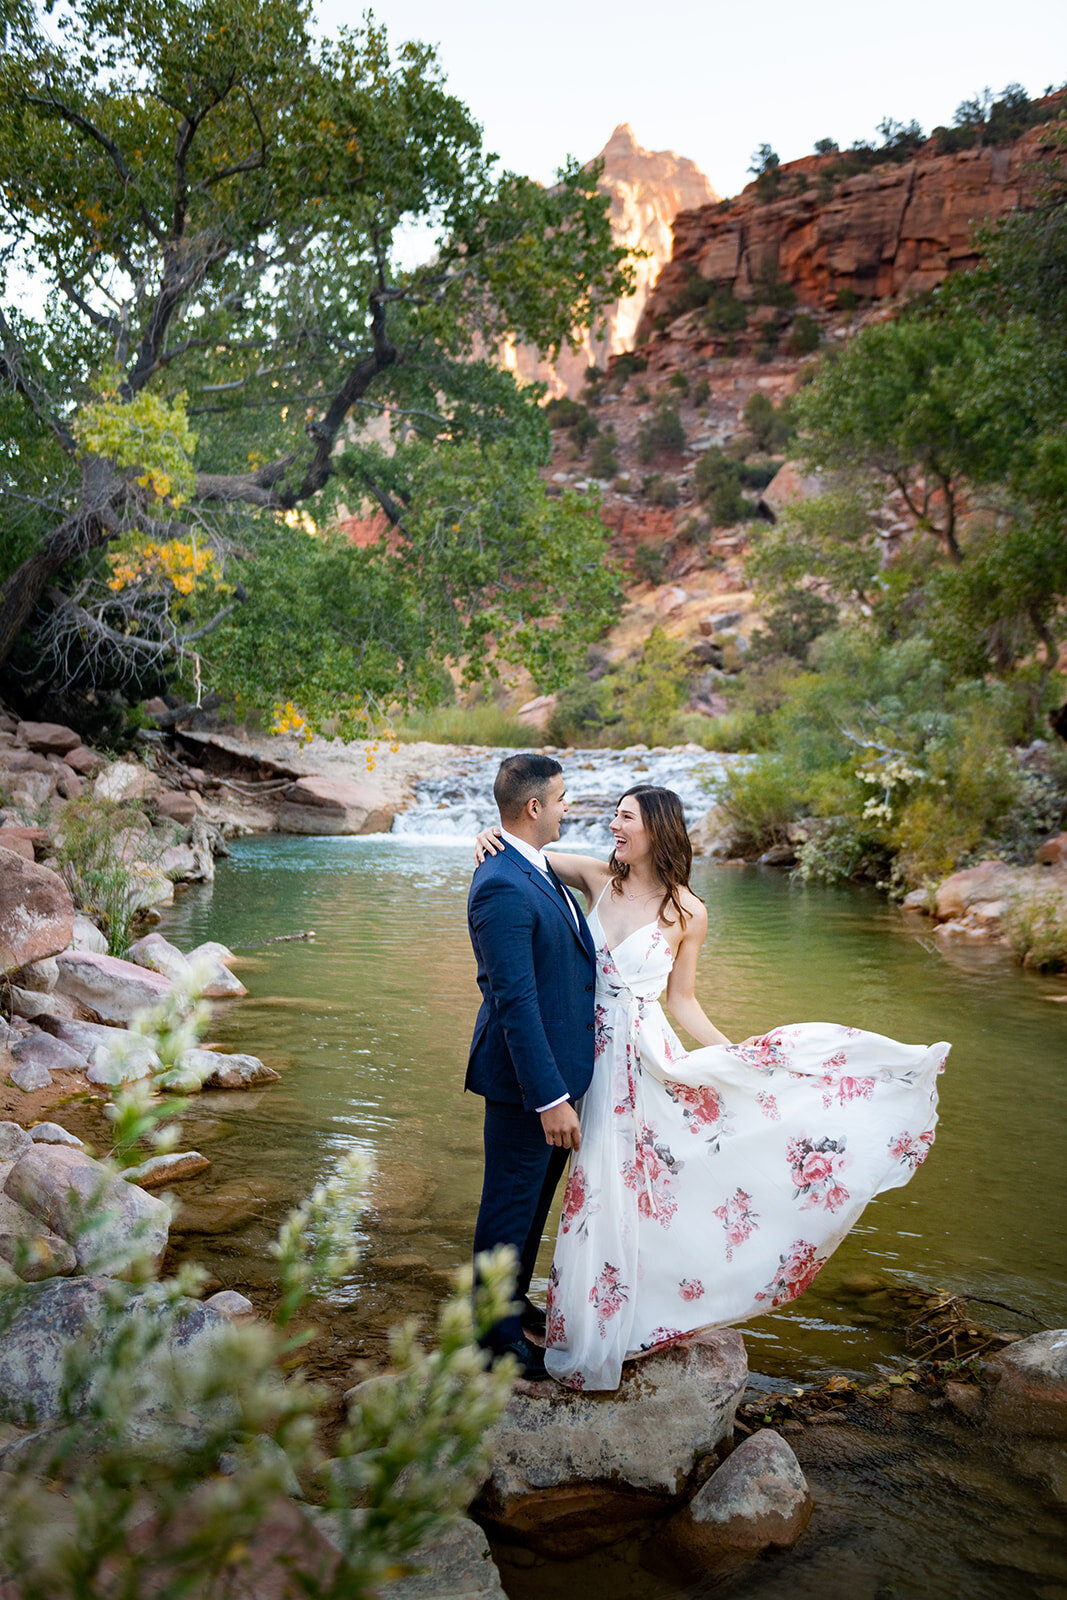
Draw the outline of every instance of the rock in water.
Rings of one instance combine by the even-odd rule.
[[[997,1380],[988,1405],[988,1421],[1005,1432],[1026,1434],[1045,1439],[1067,1439],[1067,1328],[1041,1332],[1010,1345],[989,1363],[989,1372]]]
[[[789,1548],[797,1541],[809,1519],[813,1505],[807,1484],[793,1450],[777,1432],[765,1428],[741,1442],[671,1525],[671,1541],[692,1559],[703,1560],[719,1555],[724,1549],[757,1551],[772,1547]]]
[[[261,1083],[278,1081],[280,1075],[257,1058],[247,1054],[230,1054],[195,1048],[183,1053],[177,1064],[178,1071],[196,1076],[204,1089],[241,1089]],[[163,1078],[162,1083],[167,1087],[167,1077]]]
[[[493,1433],[493,1469],[477,1507],[479,1514],[509,1537],[547,1552],[570,1557],[623,1536],[639,1517],[659,1517],[685,1494],[696,1465],[729,1434],[747,1379],[747,1363],[741,1335],[733,1329],[696,1334],[663,1351],[627,1364],[617,1392],[580,1394],[546,1383],[517,1390]]]
[[[285,791],[278,809],[278,826],[281,831],[312,835],[352,835],[385,832],[391,828],[395,810],[383,791],[372,783],[315,776],[300,777]]]
[[[73,1245],[80,1271],[110,1269],[113,1262],[119,1277],[131,1272],[133,1258],[148,1258],[157,1269],[167,1245],[170,1211],[164,1202],[127,1183],[75,1146],[37,1144],[19,1158],[6,1179],[5,1190],[15,1201]],[[86,1230],[84,1223],[86,1207],[96,1206],[96,1225]]]

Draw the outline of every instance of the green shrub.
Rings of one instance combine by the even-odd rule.
[[[859,304],[859,297],[852,288],[847,287],[838,291],[835,300],[836,309],[843,312],[854,312]]]
[[[694,474],[694,484],[698,497],[708,506],[713,523],[720,526],[728,526],[756,516],[755,506],[741,494],[739,466],[713,446],[698,459]]]
[[[616,429],[609,424],[594,440],[589,465],[592,476],[604,480],[612,479],[617,473],[619,464],[616,453],[617,445]]]
[[[668,379],[668,387],[677,390],[683,395],[689,394],[689,382],[687,377],[682,371],[674,371]]]
[[[630,564],[635,575],[645,581],[657,586],[663,582],[666,574],[666,553],[662,545],[645,542],[639,542],[635,548]]]
[[[780,462],[762,462],[750,463],[740,460],[736,465],[738,479],[742,486],[751,489],[764,489],[778,473]]]
[[[1009,905],[1005,919],[1005,929],[1012,951],[1026,966],[1041,970],[1067,970],[1067,900],[1062,893],[1051,887],[1034,893],[1019,892]]]
[[[690,393],[690,399],[693,407],[701,407],[708,401],[710,394],[710,384],[707,378],[700,378],[692,387]]]
[[[787,346],[789,353],[795,356],[807,355],[817,349],[821,339],[819,324],[810,316],[802,313],[795,317],[791,328]]]
[[[804,778],[796,767],[780,755],[762,754],[716,778],[712,786],[712,793],[716,802],[724,806],[736,823],[742,846],[746,854],[756,854],[787,841],[789,827],[802,812],[804,801]]]
[[[638,432],[637,445],[638,459],[645,464],[651,463],[660,452],[679,452],[685,447],[686,439],[685,431],[676,407],[664,400],[660,402],[653,417],[641,425]]]
[[[647,359],[636,352],[623,352],[613,360],[610,374],[611,378],[616,380],[623,385],[630,377],[647,369]]]
[[[735,299],[732,292],[718,291],[706,309],[703,318],[704,323],[709,332],[721,334],[731,334],[739,332],[747,326],[748,310],[745,304]]]
[[[98,924],[107,939],[109,954],[123,958],[129,948],[132,924],[141,904],[137,861],[154,868],[164,848],[154,834],[149,819],[139,802],[113,802],[89,792],[66,802],[59,812],[59,835],[55,856],[77,908]]]
[[[652,504],[670,508],[678,505],[680,496],[678,484],[675,479],[659,473],[647,475],[642,481],[643,491],[646,499]]]
[[[543,407],[544,413],[551,429],[571,428],[588,416],[586,406],[567,396],[550,398]]]
[[[743,421],[760,449],[770,454],[780,453],[786,449],[795,435],[795,427],[791,420],[788,401],[784,401],[780,408],[776,408],[766,394],[758,390],[747,401],[743,411]]]

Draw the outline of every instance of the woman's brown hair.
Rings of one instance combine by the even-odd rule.
[[[666,913],[673,906],[684,931],[688,917],[680,901],[678,889],[688,888],[692,862],[692,849],[679,796],[673,790],[653,785],[637,785],[622,794],[617,804],[628,798],[636,799],[650,840],[652,871],[667,888],[657,913],[659,919],[670,925],[675,919]],[[618,862],[614,850],[608,862],[613,892],[621,894],[630,869],[628,864]]]

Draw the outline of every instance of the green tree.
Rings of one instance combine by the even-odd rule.
[[[624,253],[613,245],[596,174],[569,163],[550,188],[497,168],[466,108],[448,92],[431,49],[415,42],[394,47],[373,19],[317,44],[304,0],[75,4],[47,18],[13,0],[0,62],[0,217],[10,244],[0,268],[0,402],[11,430],[0,458],[5,517],[13,532],[0,574],[0,662],[28,632],[24,658],[43,672],[84,673],[95,682],[203,655],[205,668],[249,653],[245,629],[282,654],[252,600],[266,587],[261,567],[284,551],[293,595],[327,562],[362,599],[338,621],[336,677],[353,703],[364,693],[364,663],[375,662],[382,691],[408,693],[419,657],[457,649],[478,667],[496,627],[526,630],[560,601],[542,585],[546,568],[578,586],[570,616],[601,616],[612,592],[596,518],[573,506],[552,515],[530,472],[547,454],[547,431],[537,397],[476,355],[510,334],[549,355],[576,337],[630,281]],[[373,551],[310,548],[343,505],[380,510],[392,533]],[[184,592],[143,552],[177,542],[217,552],[218,568]],[[520,547],[508,544],[495,494],[512,473],[523,479]],[[433,230],[434,259],[405,268],[400,245],[411,227]],[[534,582],[514,558],[544,544]],[[116,584],[116,545],[131,556],[132,579]],[[454,494],[428,458],[457,462]],[[18,303],[19,273],[31,275],[39,301]],[[471,453],[482,452],[491,489],[478,484]]]

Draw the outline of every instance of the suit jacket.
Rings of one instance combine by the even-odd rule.
[[[487,857],[474,873],[468,901],[468,927],[478,966],[477,979],[483,998],[475,1024],[465,1087],[490,1099],[517,1102],[533,1111],[564,1096],[579,1098],[588,1087],[593,1071],[595,948],[580,909],[576,920],[553,884],[506,842],[499,854]]]

